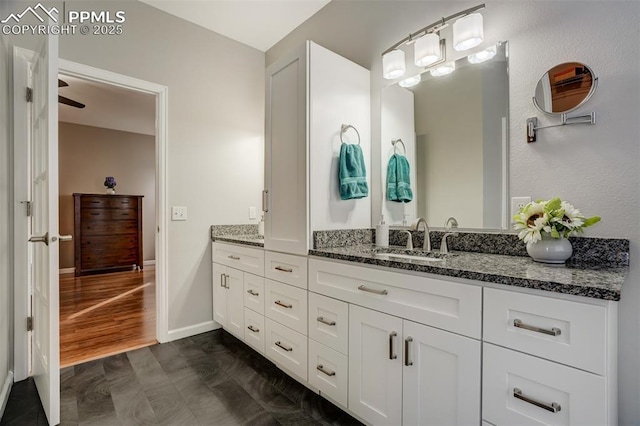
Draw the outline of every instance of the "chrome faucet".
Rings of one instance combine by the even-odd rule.
[[[442,238],[440,248],[440,253],[445,254],[449,253],[449,251],[447,241],[447,237],[451,236],[455,236],[458,234],[454,232],[449,232],[451,233],[445,233]]]
[[[414,224],[413,223],[412,229],[418,231],[421,223],[423,223],[425,228],[425,234],[423,248],[424,251],[431,251],[431,244],[428,224],[427,223],[425,219],[421,217],[419,217]]]

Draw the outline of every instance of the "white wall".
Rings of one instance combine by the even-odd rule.
[[[9,141],[10,122],[9,117],[9,50],[6,42],[3,38],[0,42],[0,417],[2,416],[7,389],[5,385],[13,366],[13,290],[13,258],[12,213],[13,207],[12,200],[12,150]],[[3,9],[0,4],[0,16],[4,13]]]
[[[121,36],[74,35],[60,37],[60,58],[168,86],[168,205],[188,206],[188,221],[170,222],[168,231],[168,277],[169,331],[212,322],[211,256],[209,227],[213,224],[231,224],[248,223],[248,206],[260,208],[263,185],[264,97],[264,53],[167,14],[138,1],[66,1],[66,10],[125,10],[126,18]],[[11,41],[20,45],[29,43],[20,37],[13,37]],[[49,2],[62,10],[62,2]]]
[[[153,136],[69,123],[59,122],[59,234],[74,234],[74,206],[73,193],[105,194],[104,180],[105,176],[115,176],[117,184],[115,189],[117,194],[142,195],[143,209],[143,257],[144,261],[155,260],[155,230],[156,226],[155,203],[155,136]],[[60,244],[60,268],[73,268],[75,264],[73,243]]]
[[[529,195],[533,198],[549,198],[557,195],[572,202],[588,215],[600,214],[603,222],[586,231],[589,236],[627,238],[631,239],[631,272],[623,290],[620,306],[619,382],[620,424],[635,424],[640,418],[640,274],[640,143],[640,40],[637,24],[640,20],[640,2],[602,1],[531,2],[487,1],[483,13],[485,25],[485,45],[508,39],[510,54],[510,192],[512,196]],[[473,2],[418,1],[346,1],[334,0],[267,52],[267,64],[305,39],[310,39],[372,70],[372,109],[373,173],[380,173],[380,157],[376,155],[375,143],[380,143],[380,89],[385,83],[381,76],[381,52],[406,35],[440,18],[477,4]],[[538,113],[530,101],[537,81],[545,71],[558,63],[576,60],[591,65],[600,79],[597,93],[582,111],[597,111],[599,124],[592,126],[576,126],[540,131],[538,143],[527,144],[525,138],[525,119],[537,115],[543,125],[558,121]],[[374,188],[372,216],[377,219],[382,191]],[[374,175],[372,182],[381,182]]]

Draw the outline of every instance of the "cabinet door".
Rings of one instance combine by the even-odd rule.
[[[403,357],[402,338],[402,319],[357,306],[349,305],[349,409],[369,423],[379,425],[400,425],[402,418],[402,361]]]
[[[216,263],[212,263],[212,274],[213,296],[213,314],[214,320],[224,327],[227,327],[227,293],[225,276],[226,278],[226,267]]]
[[[227,295],[227,316],[226,329],[240,339],[244,341],[244,295],[243,272],[232,268],[227,268],[226,276],[227,275],[226,283]]]
[[[308,249],[307,171],[307,97],[307,50],[305,45],[268,67],[266,73],[266,122],[265,145],[265,184],[267,193],[265,211],[265,232],[264,249],[299,254],[306,254]]]
[[[403,424],[408,425],[467,425],[480,423],[480,399],[481,346],[479,341],[405,320],[403,326],[404,337],[403,404]]]

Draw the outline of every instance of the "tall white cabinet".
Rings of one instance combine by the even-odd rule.
[[[265,250],[305,255],[310,247],[311,234],[315,230],[371,227],[371,208],[370,197],[357,200],[340,200],[338,188],[338,160],[341,126],[345,124],[354,126],[357,130],[368,173],[370,176],[370,79],[368,70],[308,40],[304,45],[267,67],[266,77],[265,189],[263,196],[263,209],[265,213]],[[358,143],[358,138],[354,131],[344,134],[345,143]]]

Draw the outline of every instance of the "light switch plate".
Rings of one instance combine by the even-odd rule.
[[[172,206],[172,221],[186,221],[187,219],[187,207],[185,206]]]
[[[256,213],[256,208],[255,206],[251,206],[250,208],[249,206],[249,219],[255,219],[257,218]]]

